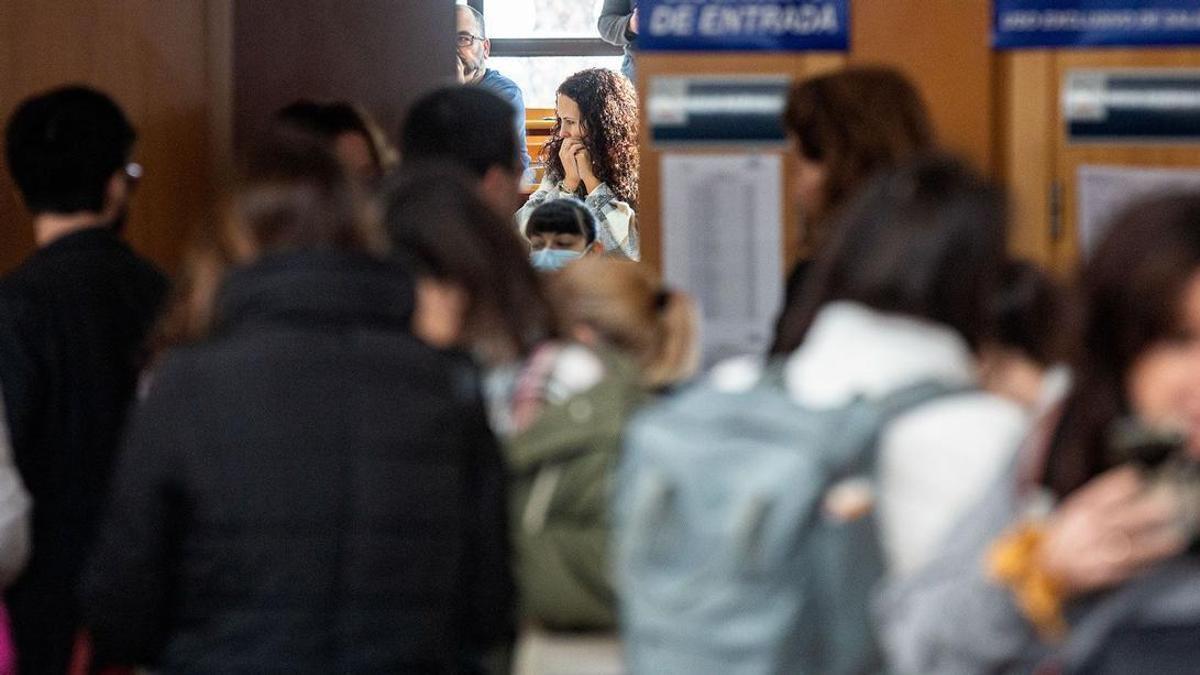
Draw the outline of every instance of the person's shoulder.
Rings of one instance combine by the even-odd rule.
[[[511,79],[494,69],[488,68],[483,78],[480,82],[480,85],[493,90],[508,97],[522,98],[522,93],[520,87]]]
[[[1006,463],[1017,450],[1029,429],[1030,417],[1021,406],[1005,398],[979,390],[974,390],[937,399],[913,409],[896,418],[884,432],[881,447],[886,455],[900,461],[952,469],[965,475],[975,472],[990,475]]]
[[[31,256],[14,269],[0,277],[0,318],[12,319],[20,316],[32,310],[40,304],[39,299],[44,293],[43,288],[52,275],[51,271],[43,268],[36,256]]]
[[[164,271],[154,261],[138,252],[126,240],[118,238],[121,257],[126,267],[141,277],[152,283],[157,283],[167,286],[168,278]]]
[[[911,410],[897,418],[892,427],[902,435],[906,432],[929,437],[938,437],[950,442],[956,442],[966,438],[981,438],[985,440],[995,440],[1002,444],[1023,433],[1031,422],[1028,412],[1018,404],[1004,397],[979,389],[970,389],[939,398]]]

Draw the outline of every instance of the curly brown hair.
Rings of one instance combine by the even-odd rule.
[[[597,177],[608,185],[617,198],[628,203],[636,210],[638,195],[638,111],[636,94],[630,82],[623,76],[608,69],[594,68],[578,72],[567,78],[556,92],[573,100],[580,108],[585,136],[582,141],[593,159]],[[559,153],[563,140],[560,136],[561,122],[560,117],[554,127],[551,141],[544,145],[541,158],[547,168],[547,174],[552,181],[562,180],[565,175]]]

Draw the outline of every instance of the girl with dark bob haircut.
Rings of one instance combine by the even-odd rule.
[[[553,131],[553,139],[544,146],[541,158],[546,167],[545,177],[537,190],[516,215],[522,232],[532,210],[547,200],[571,196],[582,198],[599,223],[598,238],[607,254],[637,260],[641,257],[636,215],[638,196],[638,111],[636,95],[631,82],[616,72],[597,68],[581,71],[571,76],[560,85],[556,98],[557,121]]]

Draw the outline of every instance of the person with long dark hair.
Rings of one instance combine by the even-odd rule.
[[[919,407],[897,418],[883,433],[878,446],[880,483],[877,505],[881,537],[889,571],[896,576],[914,572],[933,556],[950,527],[984,492],[1008,462],[1026,428],[1026,417],[1017,405],[1001,397],[975,389],[977,354],[992,332],[989,302],[994,295],[1005,258],[1006,209],[1003,192],[957,161],[937,158],[916,160],[879,173],[842,211],[827,244],[821,251],[804,292],[794,300],[795,320],[778,339],[787,357],[787,386],[799,404],[822,409],[846,403],[856,396],[877,397],[920,382],[932,381],[964,388],[962,393]]]
[[[440,348],[457,348],[471,353],[486,369],[508,366],[526,357],[538,343],[554,334],[554,315],[535,271],[529,263],[528,248],[509,222],[486,204],[471,174],[450,162],[425,161],[406,165],[389,182],[383,198],[384,223],[397,257],[418,277],[417,306],[414,326],[418,336]]]
[[[555,316],[536,272],[530,264],[528,247],[506,218],[487,205],[472,174],[450,162],[409,162],[392,178],[384,192],[384,222],[396,255],[417,278],[417,305],[413,323],[414,334],[435,347],[468,352],[484,370],[484,382],[493,432],[502,438],[508,435],[510,399],[519,367],[539,343],[555,336]]]
[[[1197,534],[1200,500],[1200,339],[1200,195],[1159,196],[1133,206],[1120,217],[1081,273],[1082,320],[1073,358],[1074,385],[1056,414],[1028,441],[1007,475],[949,539],[941,556],[919,575],[888,590],[882,605],[883,631],[896,672],[949,673],[1031,672],[1050,656],[1068,673],[1191,673],[1200,657],[1195,635],[1200,628],[1200,562],[1195,555],[1178,556]]]
[[[935,138],[933,126],[919,92],[911,82],[895,69],[877,66],[858,66],[809,78],[796,84],[789,94],[782,121],[795,152],[797,170],[790,190],[802,216],[802,248],[799,261],[789,274],[783,310],[778,319],[773,355],[787,352],[777,336],[792,330],[799,304],[793,302],[801,293],[815,259],[830,238],[838,215],[875,173],[898,165],[934,148]]]
[[[567,78],[558,88],[556,98],[556,121],[552,140],[543,147],[542,160],[546,166],[545,176],[540,186],[517,213],[519,229],[523,231],[529,216],[536,207],[550,199],[573,196],[582,199],[595,216],[598,225],[597,236],[607,255],[639,260],[640,248],[637,218],[639,157],[637,144],[638,114],[636,95],[631,83],[621,75],[609,70],[596,68],[581,71]]]

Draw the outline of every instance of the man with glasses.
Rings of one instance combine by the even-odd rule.
[[[515,108],[515,124],[518,136],[518,152],[522,165],[522,171],[526,172],[525,182],[531,182],[528,170],[530,159],[527,150],[525,122],[525,106],[521,89],[517,84],[497,71],[486,66],[490,53],[491,42],[486,36],[486,27],[482,14],[468,5],[457,5],[457,33],[456,37],[458,78],[461,83],[479,85],[496,93]]]
[[[14,459],[33,501],[32,554],[23,573],[5,593],[21,673],[64,674],[80,622],[76,586],[98,522],[124,422],[144,360],[143,345],[166,292],[166,280],[156,267],[139,256],[118,236],[133,189],[143,170],[129,161],[136,134],[121,109],[105,94],[83,87],[64,87],[21,102],[8,122],[5,139],[7,167],[32,218],[37,249],[15,270],[0,279],[0,379]]]

